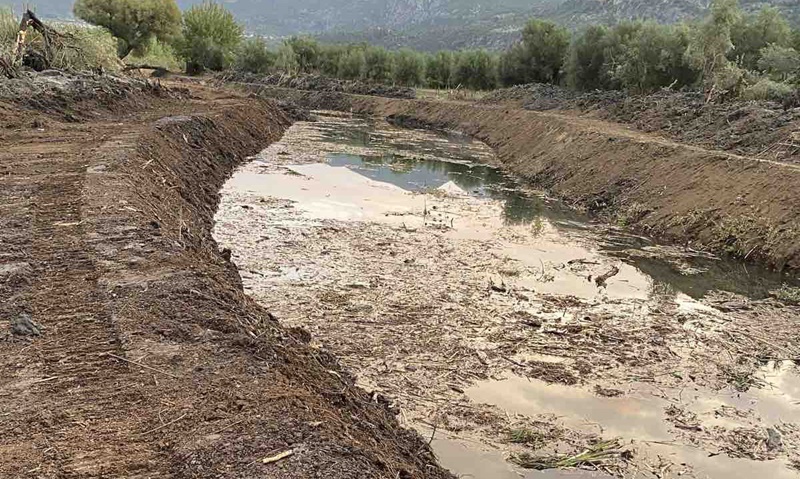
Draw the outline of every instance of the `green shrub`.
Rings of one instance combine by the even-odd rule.
[[[685,25],[671,26],[660,25],[652,22],[646,22],[638,29],[620,57],[618,65],[613,75],[623,87],[634,92],[643,93],[670,86],[681,87],[695,83],[699,74],[686,60],[685,54],[690,42],[689,30]]]
[[[792,47],[792,32],[787,20],[783,17],[778,9],[773,7],[766,7],[756,15],[741,16],[731,32],[731,36],[734,47],[731,53],[730,58],[736,61],[741,67],[751,70],[757,69],[763,49],[771,45],[782,47]]]
[[[497,87],[497,62],[495,57],[484,50],[462,51],[455,57],[452,82],[470,89],[477,90],[488,90]]]
[[[451,88],[453,81],[453,74],[455,59],[453,52],[445,51],[440,51],[426,59],[426,84],[433,88]]]
[[[412,86],[416,86],[421,85],[424,77],[424,60],[422,55],[418,52],[408,49],[402,49],[394,54],[393,70],[392,75],[393,81],[401,85]]]
[[[769,100],[780,101],[792,94],[795,88],[785,83],[776,82],[767,78],[763,78],[755,84],[745,89],[741,95],[743,99],[750,100]]]
[[[182,35],[179,45],[178,51],[181,57],[186,60],[187,73],[198,73],[207,69],[217,71],[229,67],[235,57],[235,52],[242,40],[243,30],[229,11],[220,4],[212,1],[206,1],[202,4],[194,6],[184,13]]]
[[[312,72],[319,66],[319,60],[320,46],[314,38],[300,36],[289,38],[285,43],[291,47],[295,54],[298,68],[302,72]]]
[[[605,89],[612,88],[614,79],[612,77],[609,65],[606,58],[606,46],[609,36],[609,29],[604,26],[590,26],[573,40],[564,66],[566,75],[567,85],[575,89],[582,90]]]
[[[249,38],[242,42],[237,51],[234,65],[237,70],[257,74],[265,74],[274,66],[277,55],[269,50],[265,41],[261,38]]]
[[[296,74],[299,70],[299,65],[296,54],[291,46],[285,43],[277,51],[275,63],[275,68],[289,74]]]
[[[557,83],[561,77],[563,64],[570,44],[570,34],[568,30],[551,22],[534,19],[529,21],[523,30],[521,42],[510,49],[504,54],[500,62],[500,74],[502,82],[507,85],[527,83]]]
[[[333,77],[338,76],[339,64],[341,57],[347,53],[349,49],[345,46],[339,45],[320,45],[317,54],[317,68],[320,73]],[[299,70],[299,62],[297,67]]]
[[[366,79],[377,82],[387,82],[391,81],[392,73],[392,58],[390,53],[383,47],[367,47],[365,54],[365,75]]]
[[[339,57],[339,64],[337,70],[339,78],[348,79],[359,79],[365,76],[366,72],[366,64],[365,55],[363,49],[355,48],[345,53]]]
[[[145,65],[162,68],[173,71],[182,69],[182,62],[179,60],[174,48],[170,45],[153,38],[148,45],[138,51],[136,50],[125,58],[126,63],[133,65]]]
[[[180,33],[181,15],[175,0],[76,0],[74,7],[75,15],[89,23],[107,28],[113,35],[119,39],[118,52],[120,58],[124,58],[134,50],[143,48],[154,38],[166,42],[172,41]]]
[[[768,46],[761,50],[758,65],[759,69],[765,73],[769,74],[772,79],[780,81],[786,81],[795,79],[800,71],[800,52],[790,47],[782,47],[774,44]]]

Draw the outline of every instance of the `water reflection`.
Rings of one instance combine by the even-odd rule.
[[[509,224],[522,224],[529,223],[541,216],[552,216],[555,211],[547,208],[542,197],[524,195],[515,181],[495,168],[489,166],[436,160],[407,158],[396,154],[388,154],[380,156],[371,156],[339,153],[328,155],[328,164],[332,166],[347,167],[371,179],[393,184],[409,191],[424,191],[436,189],[449,182],[455,183],[458,187],[475,196],[491,198],[502,202],[505,221]]]
[[[501,201],[505,223],[513,225],[547,221],[566,233],[575,232],[593,236],[600,251],[638,269],[653,279],[653,290],[660,294],[679,293],[698,299],[715,290],[727,291],[756,299],[763,299],[784,283],[797,284],[796,279],[769,269],[732,260],[720,259],[678,248],[663,248],[650,239],[593,223],[588,217],[572,210],[560,203],[529,192],[513,177],[485,163],[492,160],[491,151],[485,146],[457,133],[437,133],[388,127],[366,118],[354,118],[319,126],[323,137],[333,143],[368,148],[373,154],[331,153],[326,161],[332,166],[347,167],[371,179],[392,184],[409,191],[431,190],[451,182],[471,195]]]

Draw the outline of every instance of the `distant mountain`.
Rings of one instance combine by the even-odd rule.
[[[433,24],[420,21],[398,29],[388,26],[370,26],[358,32],[337,30],[320,33],[322,40],[337,42],[361,41],[393,48],[403,46],[432,51],[445,48],[455,49],[481,47],[492,49],[503,49],[517,40],[524,23],[531,17],[549,19],[575,30],[590,24],[613,24],[624,20],[651,19],[661,23],[670,23],[700,19],[707,15],[710,0],[553,0],[529,3],[525,10],[509,9],[503,14],[498,13],[470,19],[461,23],[457,21]],[[800,0],[740,0],[742,8],[748,12],[755,12],[767,6],[774,6],[780,9],[789,21],[796,27],[800,27]]]
[[[666,23],[699,18],[707,12],[711,0],[223,0],[224,4],[254,33],[275,37],[297,34],[314,34],[330,41],[365,41],[393,48],[405,46],[426,50],[481,47],[502,48],[514,41],[526,19],[534,16],[550,19],[573,28],[595,23],[614,23],[622,20],[644,18]],[[740,0],[746,11],[756,11],[765,6],[776,6],[796,25],[800,26],[800,0]],[[26,0],[45,18],[63,18],[71,14],[72,0]],[[180,7],[186,8],[203,0],[177,0]]]

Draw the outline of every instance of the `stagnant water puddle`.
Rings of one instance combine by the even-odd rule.
[[[793,338],[798,312],[768,299],[769,293],[790,280],[777,274],[682,248],[661,245],[618,228],[592,223],[588,218],[528,188],[491,165],[495,160],[490,148],[463,136],[397,128],[378,120],[320,112],[318,122],[298,122],[285,136],[236,173],[224,188],[214,236],[222,246],[232,248],[247,291],[289,325],[311,330],[315,346],[333,351],[366,389],[393,399],[401,422],[429,438],[443,465],[461,476],[489,479],[511,477],[796,477],[792,464],[800,459],[800,386],[792,359],[800,356]],[[602,453],[580,461],[563,461],[595,447],[600,440],[611,440]],[[513,463],[553,468],[545,471],[524,470]]]

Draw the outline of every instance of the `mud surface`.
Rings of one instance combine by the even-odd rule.
[[[481,102],[488,105],[510,102],[531,110],[544,111],[553,110],[572,111],[590,117],[626,124],[640,131],[660,135],[679,142],[777,161],[800,164],[800,108],[790,104],[785,105],[774,101],[742,101],[708,102],[702,93],[663,91],[647,95],[630,95],[617,91],[601,91],[581,93],[550,85],[531,84],[499,90],[486,96]]]
[[[312,347],[335,354],[377,401],[386,401],[402,423],[430,438],[440,460],[454,472],[486,478],[513,477],[521,470],[504,462],[551,471],[522,473],[529,477],[795,477],[800,453],[800,418],[796,412],[800,383],[793,360],[799,355],[796,324],[800,310],[768,297],[786,278],[684,248],[662,246],[618,228],[602,226],[485,165],[499,163],[489,149],[464,137],[398,129],[381,121],[325,114],[315,123],[302,122],[235,174],[225,187],[215,230],[217,241],[231,249],[246,291],[288,325],[306,327],[312,334]]]
[[[27,91],[44,107],[37,109],[18,95],[3,103],[0,141],[0,478],[192,477],[339,478],[442,478],[450,476],[436,465],[427,444],[418,435],[400,428],[386,405],[358,388],[332,357],[307,346],[308,332],[281,327],[268,312],[242,293],[240,276],[210,235],[219,189],[236,166],[281,136],[292,120],[275,104],[192,85],[189,97],[133,88],[106,97],[98,94],[73,103],[72,87]],[[115,89],[128,80],[95,80],[98,87]],[[64,118],[64,110],[48,106],[66,106],[75,118]]]

